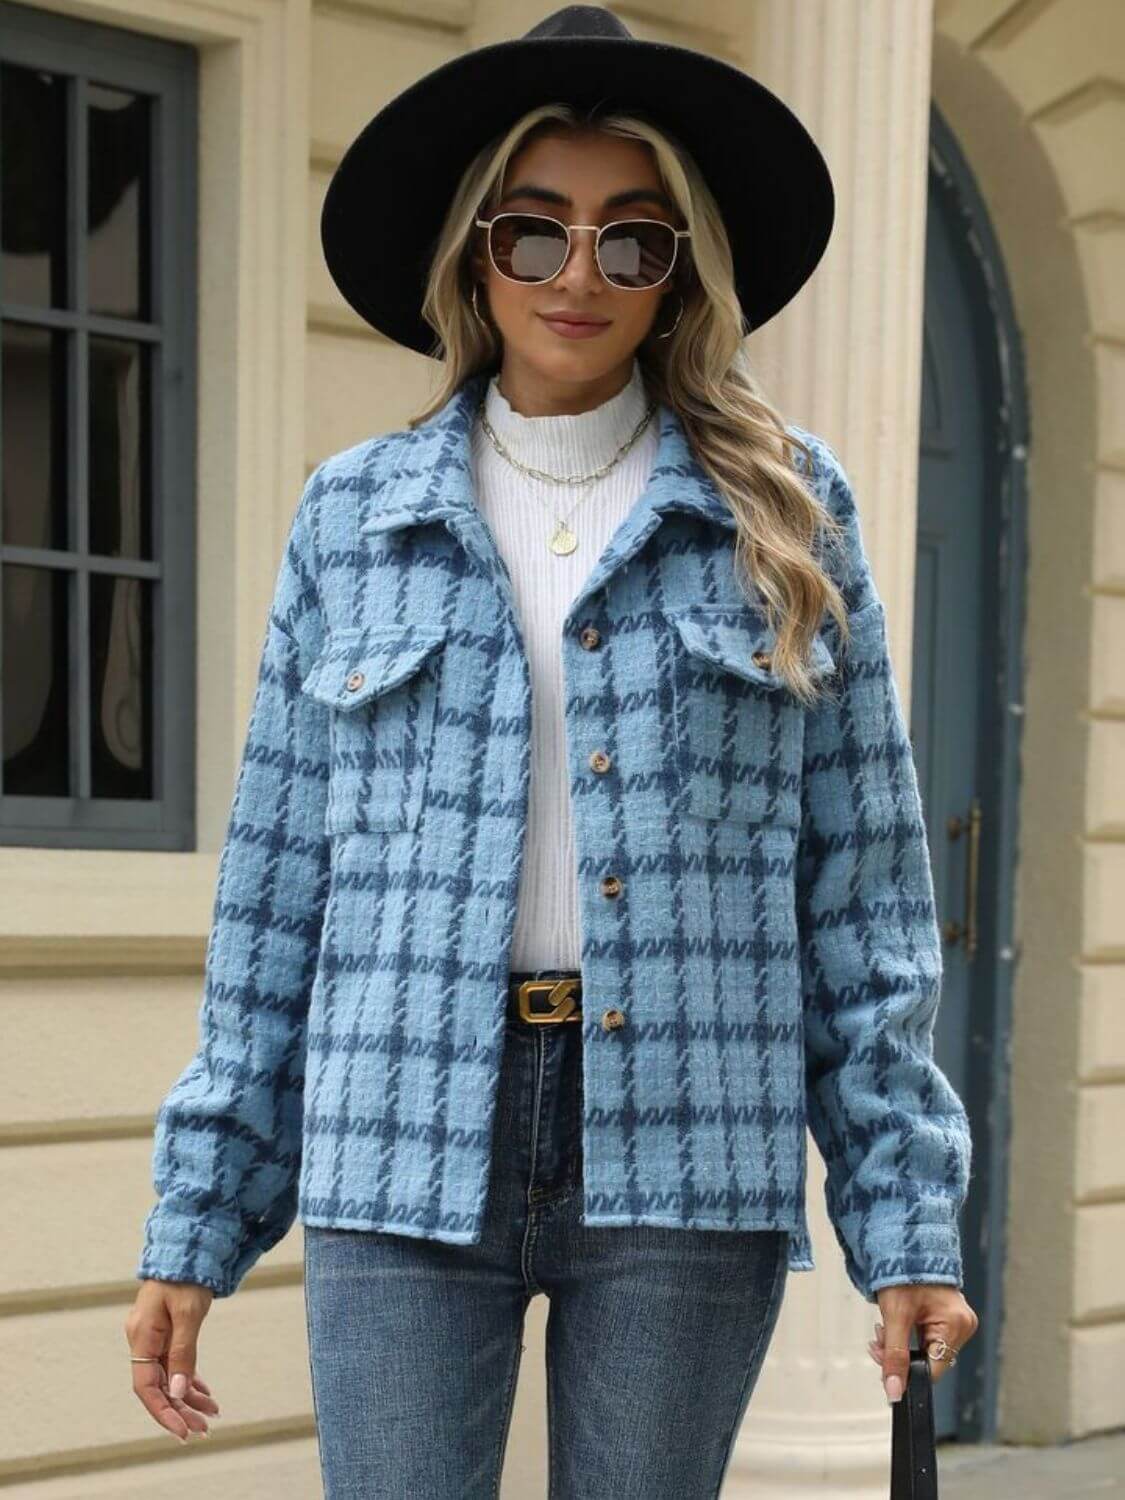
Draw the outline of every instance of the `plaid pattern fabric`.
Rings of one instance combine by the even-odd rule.
[[[733,515],[695,458],[673,410],[660,407],[660,448],[649,483],[577,594],[563,627],[567,744],[582,929],[584,1219],[587,1224],[789,1230],[791,1270],[813,1269],[805,1211],[806,1123],[827,1163],[827,1205],[853,1285],[866,1297],[898,1281],[962,1283],[958,1215],[967,1190],[971,1145],[964,1107],[932,1056],[942,962],[925,832],[910,744],[887,653],[886,632],[846,474],[828,444],[797,427],[816,457],[806,482],[844,523],[848,543],[833,570],[848,600],[850,649],[828,616],[811,658],[828,696],[806,709],[770,670],[771,630],[733,572]],[[475,503],[470,463],[471,427],[486,376],[477,375],[420,427],[376,437],[326,459],[307,480],[283,556],[219,873],[196,1053],[162,1103],[155,1128],[153,1205],[137,1276],[201,1282],[224,1296],[293,1223],[380,1230],[470,1244],[481,1233],[529,781],[531,689],[509,575]],[[601,1025],[608,1008],[624,1012],[619,1029]]]

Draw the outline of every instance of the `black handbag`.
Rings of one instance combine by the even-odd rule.
[[[909,1373],[901,1400],[893,1403],[890,1500],[938,1500],[938,1483],[932,1383],[929,1359],[924,1346],[910,1351]]]

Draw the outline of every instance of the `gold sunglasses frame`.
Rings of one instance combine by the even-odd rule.
[[[486,241],[490,261],[497,273],[514,284],[527,286],[547,284],[561,274],[568,262],[573,248],[572,230],[591,230],[596,233],[595,248],[595,262],[603,280],[615,290],[634,291],[649,291],[663,284],[671,275],[677,261],[680,239],[690,237],[692,231],[676,229],[665,221],[651,218],[635,217],[615,220],[602,226],[586,224],[567,224],[551,215],[525,211],[506,211],[495,215],[490,219],[474,218],[474,225],[487,230]],[[658,281],[642,287],[626,287],[612,280],[606,275],[600,259],[601,235],[619,224],[648,223],[657,224],[674,234],[673,254],[666,273]],[[567,240],[566,251],[558,269],[549,277],[532,280],[510,276],[497,264],[492,245],[492,226],[500,220],[508,217],[537,218],[557,225],[565,231]]]

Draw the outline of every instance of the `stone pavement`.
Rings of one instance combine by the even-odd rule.
[[[1125,1430],[1049,1447],[1017,1446],[947,1442],[939,1444],[938,1460],[941,1500],[1047,1500],[1125,1500]]]

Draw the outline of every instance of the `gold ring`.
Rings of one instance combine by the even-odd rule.
[[[955,1365],[957,1358],[957,1353],[951,1347],[944,1338],[938,1337],[929,1346],[927,1352],[929,1357],[935,1360],[947,1362],[951,1366]]]

